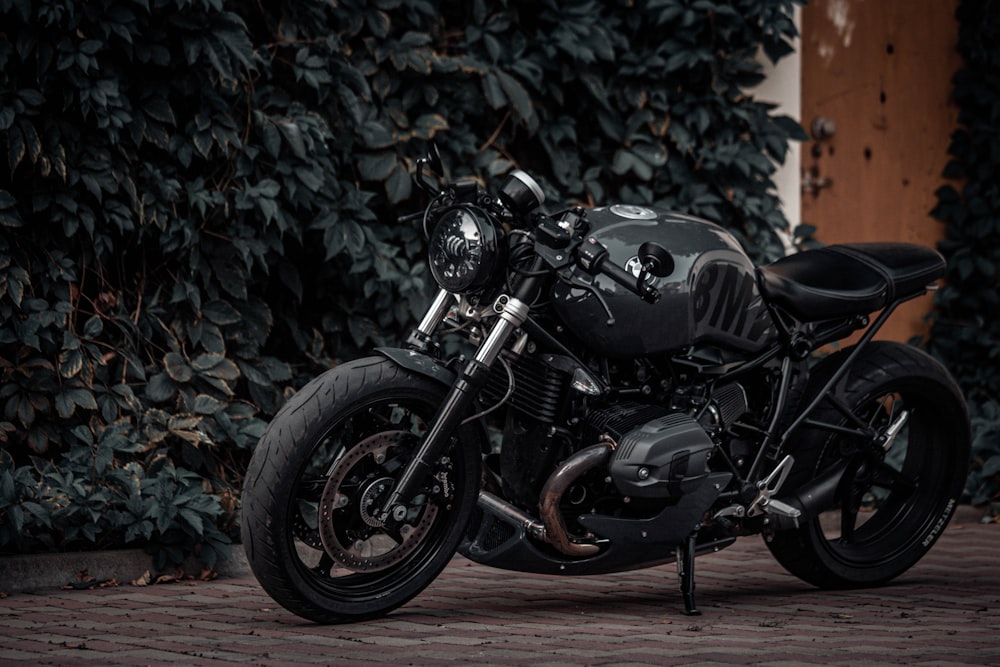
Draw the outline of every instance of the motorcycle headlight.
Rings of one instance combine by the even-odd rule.
[[[498,234],[493,221],[483,212],[474,208],[464,207],[448,211],[441,217],[429,239],[429,264],[434,278],[441,287],[452,293],[468,292],[485,286],[492,276],[498,262]]]

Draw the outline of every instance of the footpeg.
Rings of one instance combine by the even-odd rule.
[[[766,512],[784,515],[783,510],[799,513],[796,509],[782,502],[774,500],[773,496],[778,493],[788,476],[794,463],[793,456],[786,455],[770,474],[757,484],[758,494],[747,510],[747,516],[753,517]],[[777,502],[782,508],[777,510],[772,506]]]
[[[772,514],[791,519],[796,529],[800,528],[798,520],[802,514],[800,510],[780,500],[773,498],[769,498],[766,502],[762,502],[761,506],[766,513]]]
[[[907,423],[910,412],[904,409],[899,415],[889,426],[883,435],[881,444],[883,451],[889,451],[903,427]]]

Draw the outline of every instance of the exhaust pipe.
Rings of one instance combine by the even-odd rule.
[[[508,502],[484,490],[479,493],[478,503],[485,511],[504,518],[510,524],[518,526],[533,538],[550,544],[564,555],[578,557],[593,556],[600,548],[595,544],[575,542],[569,534],[559,509],[561,498],[579,476],[601,465],[606,465],[614,447],[613,443],[607,442],[593,445],[578,452],[563,462],[549,478],[543,488],[539,505],[541,521],[535,519]]]
[[[793,529],[799,527],[798,520],[812,520],[833,505],[845,473],[851,465],[851,459],[846,459],[838,462],[823,471],[815,478],[805,483],[789,496],[781,496],[778,500],[801,512],[801,516],[795,519],[774,513],[770,515],[773,526],[779,530]]]
[[[613,442],[601,442],[578,451],[561,464],[546,482],[542,490],[539,508],[540,517],[545,527],[545,540],[566,556],[584,557],[596,554],[600,550],[596,544],[579,543],[571,539],[559,508],[559,504],[563,495],[578,478],[585,473],[602,465],[606,465],[614,448]]]
[[[503,517],[510,523],[519,527],[532,537],[540,540],[547,541],[545,528],[543,524],[511,504],[493,494],[483,490],[478,496],[478,505],[485,510],[493,514]]]

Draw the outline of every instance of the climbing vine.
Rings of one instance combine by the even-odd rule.
[[[949,262],[946,285],[935,297],[939,315],[931,328],[929,349],[946,363],[966,392],[974,425],[973,464],[967,488],[972,502],[977,505],[992,503],[994,515],[1000,506],[1000,320],[995,315],[1000,309],[1000,125],[1000,88],[997,84],[997,73],[1000,69],[1000,4],[993,0],[963,0],[958,7],[959,48],[965,63],[953,78],[953,98],[959,109],[959,128],[953,135],[949,151],[952,157],[943,175],[953,182],[938,189],[934,216],[947,224],[946,238],[938,246]]]
[[[145,545],[165,564],[196,552],[210,566],[235,536],[238,491],[248,455],[273,411],[308,377],[377,343],[397,340],[427,303],[429,289],[420,230],[394,221],[423,204],[409,181],[414,161],[436,140],[453,171],[491,181],[520,166],[538,176],[552,201],[592,203],[614,199],[661,205],[708,217],[733,229],[760,258],[781,254],[775,231],[786,227],[770,176],[802,129],[748,92],[763,78],[759,52],[775,60],[791,51],[793,0],[637,0],[626,2],[360,0],[248,3],[229,0],[69,0],[58,3],[0,0],[0,549],[7,552]]]

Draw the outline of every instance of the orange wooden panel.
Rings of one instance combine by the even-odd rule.
[[[802,13],[802,121],[808,131],[816,118],[831,119],[837,128],[830,138],[814,140],[802,147],[803,184],[828,182],[826,186],[811,191],[805,186],[802,199],[802,221],[818,226],[817,238],[824,243],[860,241],[906,241],[933,246],[943,236],[943,225],[929,215],[936,202],[934,192],[943,182],[941,174],[948,159],[947,148],[957,122],[957,108],[950,102],[951,78],[962,63],[956,48],[958,26],[954,16],[957,0],[812,0]],[[929,296],[902,306],[878,336],[903,341],[927,331],[923,318],[933,308]]]

